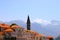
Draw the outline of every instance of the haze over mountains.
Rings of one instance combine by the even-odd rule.
[[[36,22],[32,22],[31,25],[31,30],[33,30],[41,34],[43,34],[47,36],[52,35],[50,36],[55,36],[55,37],[59,35],[60,35],[60,31],[59,33],[60,29],[60,21],[53,20],[53,22],[52,20],[50,24],[48,21],[46,25],[45,22],[41,23],[43,22],[40,23]],[[14,21],[6,22],[4,23],[10,24],[15,23],[25,28],[26,30],[26,23],[24,21],[18,20],[12,20]],[[1,22],[0,21],[0,23],[1,23]]]

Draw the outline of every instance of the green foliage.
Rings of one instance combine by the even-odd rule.
[[[14,25],[18,25],[15,23],[11,24],[10,27],[12,27]]]

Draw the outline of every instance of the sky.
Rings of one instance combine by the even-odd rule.
[[[5,21],[3,22],[7,21],[16,20],[21,20],[26,21],[29,14],[31,21],[36,20],[45,20],[49,21],[54,20],[59,20],[60,22],[60,0],[0,0],[0,21]]]

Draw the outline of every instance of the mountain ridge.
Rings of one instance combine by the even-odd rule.
[[[58,22],[56,21],[58,24],[58,25],[54,25],[50,24],[46,25],[38,23],[35,22],[31,23],[31,30],[33,30],[41,34],[43,34],[47,36],[52,35],[50,36],[55,36],[55,37],[59,35],[60,34],[59,30],[60,32],[60,24],[59,24],[60,22]],[[20,26],[21,26],[26,29],[26,23],[24,21],[20,20],[12,20],[14,21],[6,22],[4,23],[9,24],[15,23],[19,25]],[[54,22],[55,24],[55,20]]]

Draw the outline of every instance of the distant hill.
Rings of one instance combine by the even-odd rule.
[[[35,23],[31,23],[31,30],[33,30],[39,33],[40,33],[44,34],[48,36],[49,35],[54,36],[58,36],[60,34],[59,30],[60,32],[60,21],[54,21],[56,20],[50,22],[53,24],[50,24],[46,25],[34,22]],[[26,30],[26,23],[24,21],[18,20],[12,20],[14,21],[6,22],[4,23],[10,24],[15,23],[25,28]]]
[[[4,23],[12,25],[10,24],[15,23],[16,23],[16,24],[21,26],[25,28],[26,28],[26,23],[24,21],[18,20],[12,20],[14,21],[6,22]]]
[[[60,40],[60,34],[59,36],[54,39],[56,40]]]

